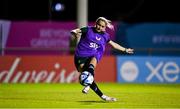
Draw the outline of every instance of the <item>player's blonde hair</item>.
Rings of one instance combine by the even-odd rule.
[[[96,21],[96,23],[100,21],[98,20],[100,20],[104,21],[109,29],[114,30],[114,25],[113,27],[112,22],[104,17],[98,17]]]

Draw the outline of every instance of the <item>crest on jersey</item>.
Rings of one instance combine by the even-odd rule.
[[[96,35],[96,40],[99,40],[97,41],[101,40],[101,37],[97,37]]]

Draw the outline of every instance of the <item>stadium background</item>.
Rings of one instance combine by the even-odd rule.
[[[134,108],[153,109],[159,108],[180,109],[180,76],[180,29],[179,0],[89,0],[0,0],[0,87],[0,108],[46,108],[90,109],[103,109],[105,108],[130,109]],[[134,48],[135,52],[132,56],[124,53],[113,50],[108,46],[102,59],[97,68],[95,77],[99,87],[107,95],[119,99],[115,102],[106,102],[102,100],[91,90],[85,95],[80,92],[84,88],[78,82],[79,73],[75,69],[73,61],[73,55],[76,42],[70,40],[70,35],[69,31],[77,27],[86,20],[89,25],[94,25],[94,22],[98,16],[104,16],[111,20],[115,27],[115,31],[108,30],[111,35],[111,39],[124,46]],[[84,5],[77,5],[81,1],[88,1],[87,19],[84,19]],[[79,7],[83,8],[80,10],[83,17],[79,17]],[[62,3],[62,8],[59,4],[55,9],[56,3]]]

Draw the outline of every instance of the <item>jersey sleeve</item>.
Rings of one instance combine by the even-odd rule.
[[[88,30],[88,27],[83,27],[79,29],[83,32],[82,33],[81,37],[85,37]]]
[[[83,27],[79,29],[83,32],[81,33],[86,33],[88,29],[88,27]]]

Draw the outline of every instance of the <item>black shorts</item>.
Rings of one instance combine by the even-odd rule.
[[[90,62],[92,57],[80,57],[74,56],[74,63],[76,67],[76,68],[79,72],[79,68],[81,64],[84,64],[84,66],[82,70],[84,70],[88,68]]]

